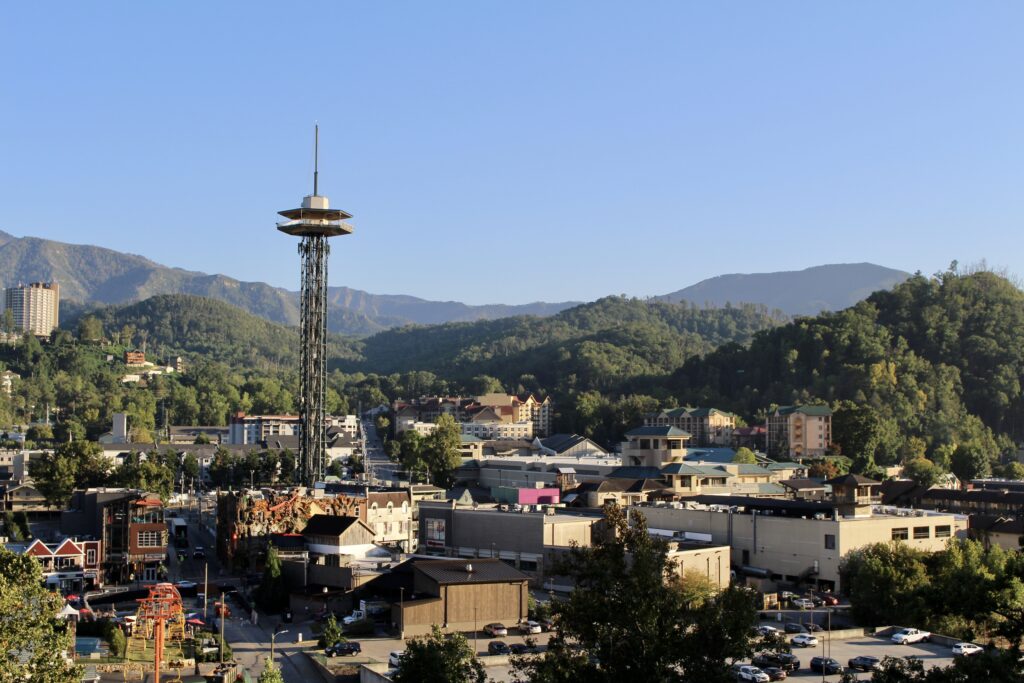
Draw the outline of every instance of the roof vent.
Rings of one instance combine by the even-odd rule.
[[[465,566],[465,571],[470,574],[473,573],[473,567],[471,563],[467,563]]]

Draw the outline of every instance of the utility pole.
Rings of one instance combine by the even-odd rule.
[[[203,620],[205,624],[207,617],[207,607],[209,595],[208,590],[208,562],[204,562],[204,589],[203,594],[204,598],[203,603]]]
[[[222,665],[224,662],[224,633],[225,621],[227,617],[227,612],[224,600],[225,600],[223,590],[220,594],[220,606],[219,610],[220,614],[220,640],[219,647],[220,645],[219,660]]]

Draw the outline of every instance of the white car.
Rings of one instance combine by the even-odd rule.
[[[756,632],[761,636],[771,636],[777,634],[781,632],[778,628],[768,625],[760,625],[755,628]]]
[[[965,642],[955,643],[952,649],[953,654],[957,656],[968,656],[977,654],[983,651],[982,647],[973,643]]]
[[[393,651],[389,653],[388,664],[390,667],[399,668],[401,665],[401,659],[405,651]]]
[[[906,644],[922,642],[927,642],[930,638],[930,632],[912,628],[906,628],[898,631],[891,636],[891,641],[898,644]]]
[[[791,604],[795,607],[802,609],[812,609],[815,607],[815,603],[811,600],[807,598],[796,598],[791,601]]]
[[[795,646],[804,647],[815,647],[820,643],[817,637],[807,633],[794,636],[790,642]]]
[[[769,683],[770,677],[758,668],[754,666],[741,666],[736,671],[736,678],[740,681],[749,681],[755,683]]]
[[[530,620],[519,624],[519,632],[526,634],[540,634],[543,630],[540,623],[536,621]]]

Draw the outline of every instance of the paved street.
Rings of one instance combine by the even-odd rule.
[[[251,624],[249,614],[239,614],[237,610],[224,624],[225,636],[235,655],[236,660],[255,678],[263,669],[270,652],[271,635],[279,623],[279,618],[260,615],[257,625]],[[201,528],[194,517],[189,516],[190,547],[187,552],[185,561],[179,565],[176,558],[172,558],[170,569],[175,580],[186,579],[194,581],[199,585],[198,590],[203,591],[204,566],[209,568],[209,597],[217,598],[217,583],[228,582],[242,587],[242,578],[224,573],[216,556],[215,542],[208,530]],[[288,633],[278,635],[275,642],[275,657],[285,679],[288,683],[300,683],[320,680],[317,668],[301,653],[305,648],[295,645],[295,635],[303,630],[306,638],[311,633],[309,625],[288,624],[284,626]],[[197,546],[204,546],[206,550],[206,561],[192,559],[192,550]],[[207,615],[212,618],[212,611]]]

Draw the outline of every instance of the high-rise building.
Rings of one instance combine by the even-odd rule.
[[[59,285],[55,282],[37,282],[26,285],[19,285],[5,289],[5,310],[12,310],[14,328],[40,336],[49,336],[58,325],[59,301]]]

